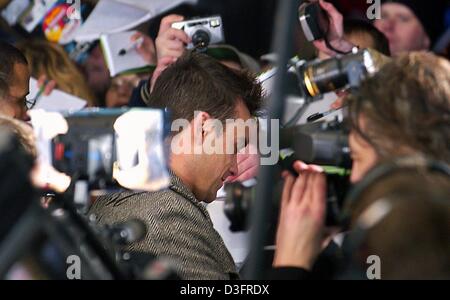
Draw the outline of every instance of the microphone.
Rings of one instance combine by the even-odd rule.
[[[122,245],[129,245],[133,243],[137,242],[143,239],[147,232],[146,224],[142,221],[137,219],[133,219],[122,223],[116,224],[110,227],[109,234],[112,240],[116,243]]]

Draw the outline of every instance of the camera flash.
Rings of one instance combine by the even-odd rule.
[[[210,22],[210,26],[214,28],[217,27],[221,26],[220,25],[220,20],[216,19],[215,20],[211,20]]]

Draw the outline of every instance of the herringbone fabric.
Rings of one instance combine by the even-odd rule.
[[[158,257],[167,259],[173,262],[180,277],[184,279],[212,279],[216,280],[225,279],[235,279],[238,275],[232,257],[226,248],[222,239],[215,229],[206,209],[195,197],[191,191],[182,183],[181,179],[172,173],[170,189],[157,192],[126,192],[108,195],[100,198],[95,202],[89,213],[97,216],[100,225],[107,224],[111,225],[135,218],[139,219],[145,222],[147,226],[147,233],[145,239],[129,246],[128,250],[144,252]]]

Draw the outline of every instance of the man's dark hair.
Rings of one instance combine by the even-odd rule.
[[[389,42],[385,35],[380,31],[376,27],[370,23],[363,20],[353,19],[348,19],[344,21],[344,31],[346,35],[361,34],[366,34],[370,35],[374,43],[374,49],[383,54],[389,56],[391,55],[389,46]]]
[[[257,114],[261,104],[261,86],[257,84],[255,78],[245,72],[233,70],[223,65],[216,60],[206,55],[197,53],[187,52],[161,74],[157,81],[147,103],[148,106],[158,108],[169,108],[173,120],[180,119],[192,120],[194,117],[194,111],[201,111],[209,113],[211,117],[223,121],[234,118],[235,107],[239,100],[242,100],[252,115]]]
[[[22,53],[22,52],[12,45],[8,43],[0,41],[0,79],[10,85],[12,78],[14,74],[14,67],[15,63],[27,65],[28,63],[26,57]]]

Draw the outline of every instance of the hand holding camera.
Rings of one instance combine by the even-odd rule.
[[[172,24],[172,28],[183,30],[190,38],[192,42],[187,45],[187,49],[202,52],[206,51],[209,45],[214,44],[220,43],[224,41],[224,36],[222,22],[222,18],[219,16],[212,16],[205,18],[198,18],[182,22],[176,22]]]
[[[156,43],[157,68],[154,72],[150,81],[150,91],[152,90],[155,83],[160,74],[171,64],[175,62],[178,58],[182,56],[186,49],[195,49],[199,51],[205,51],[210,44],[220,43],[224,41],[224,37],[221,17],[217,16],[201,19],[196,19],[185,21],[183,16],[173,14],[162,19]]]
[[[277,250],[275,254],[273,265],[277,267],[293,266],[311,270],[314,263],[322,248],[324,241],[326,205],[326,179],[322,169],[319,166],[309,165],[296,161],[293,167],[300,176],[295,177],[287,171],[282,174],[285,180],[282,196],[279,222],[276,240]]]
[[[307,33],[309,29],[305,30],[305,25],[313,31],[316,27],[320,33],[321,31],[324,37],[315,36],[319,39],[309,39],[306,33],[308,40],[313,41],[314,47],[330,56],[334,56],[338,54],[347,53],[351,51],[354,45],[346,40],[344,39],[343,16],[334,6],[334,5],[323,0],[300,6],[300,22],[302,25],[304,32]],[[310,24],[305,24],[306,20]]]
[[[186,49],[186,45],[190,43],[191,39],[183,30],[171,27],[173,23],[184,21],[184,17],[179,15],[169,15],[162,19],[158,35],[156,39],[156,49],[158,62],[161,58],[167,57],[178,58],[183,54]]]

